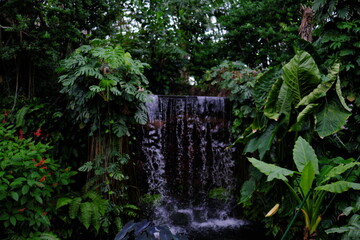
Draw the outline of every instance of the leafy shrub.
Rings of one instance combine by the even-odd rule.
[[[1,140],[0,145],[0,203],[2,210],[0,217],[1,227],[3,232],[13,230],[25,236],[31,232],[44,231],[48,229],[51,225],[50,219],[55,216],[55,203],[54,199],[56,195],[63,191],[63,187],[71,183],[71,177],[77,173],[67,168],[63,168],[52,158],[48,152],[52,147],[48,145],[40,142],[36,142],[31,138],[25,138],[17,133],[12,125],[0,124],[0,136]]]

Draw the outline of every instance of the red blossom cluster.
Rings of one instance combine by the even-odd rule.
[[[40,162],[34,165],[36,167],[44,165],[46,163],[46,160],[43,158],[39,161]],[[34,160],[34,159],[33,159]],[[34,162],[34,161],[33,162]]]
[[[34,134],[35,136],[40,137],[41,135],[41,130],[39,127],[39,130],[38,128]]]
[[[47,176],[43,176],[39,181],[40,182],[44,182],[45,181]]]

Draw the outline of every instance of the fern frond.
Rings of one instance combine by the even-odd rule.
[[[347,5],[343,6],[344,7],[338,9],[337,12],[338,16],[340,17],[338,18],[344,19],[348,19],[346,18],[350,17],[351,14],[350,5]]]
[[[92,219],[92,217],[94,210],[94,204],[90,202],[85,202],[81,204],[80,205],[80,212],[79,219],[81,222],[85,227],[87,229],[90,227]]]
[[[58,199],[57,202],[56,209],[57,209],[63,206],[70,204],[73,200],[73,199],[65,197]]]
[[[78,197],[74,199],[73,200],[70,204],[69,209],[69,216],[71,219],[75,219],[77,216],[79,210],[80,204],[82,200],[80,197]]]
[[[93,205],[93,206],[92,223],[97,232],[99,231],[101,225],[100,220],[102,215],[99,210],[97,205]]]
[[[25,122],[25,118],[24,117],[28,111],[29,109],[29,108],[25,106],[26,107],[23,107],[17,112],[16,117],[16,127],[20,127],[24,126]]]

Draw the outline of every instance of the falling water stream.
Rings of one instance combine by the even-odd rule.
[[[178,96],[152,96],[152,101],[147,104],[149,112],[149,122],[143,129],[141,144],[142,148],[143,167],[147,176],[148,194],[160,196],[160,200],[153,206],[152,219],[156,225],[168,225],[174,233],[188,233],[192,231],[209,230],[236,229],[247,225],[246,221],[232,217],[232,210],[235,205],[233,194],[236,186],[234,152],[232,148],[226,149],[232,142],[230,131],[231,125],[231,107],[228,99],[219,97],[189,96],[184,97]]]

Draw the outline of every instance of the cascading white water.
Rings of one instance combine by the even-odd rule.
[[[148,194],[158,194],[162,197],[160,203],[155,206],[153,212],[153,221],[157,224],[165,224],[180,232],[190,228],[210,227],[215,228],[239,226],[244,224],[244,221],[236,219],[230,217],[233,200],[230,193],[235,189],[235,163],[233,157],[233,148],[227,149],[232,142],[230,131],[231,123],[231,108],[227,99],[219,97],[188,97],[166,96],[152,96],[152,101],[147,104],[149,112],[149,122],[143,129],[141,144],[142,148],[143,166],[147,176]],[[222,200],[209,198],[215,194],[223,196]]]

